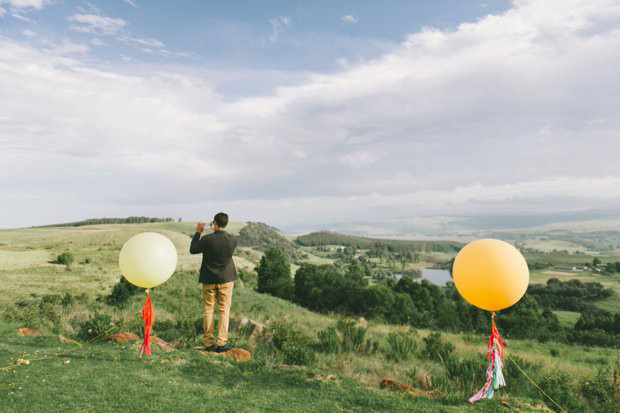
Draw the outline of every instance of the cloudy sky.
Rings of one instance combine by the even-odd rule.
[[[331,1],[180,1],[112,0],[91,2],[63,0],[0,0],[0,228],[67,222],[92,217],[142,215],[208,219],[219,210],[229,211],[232,219],[262,221],[285,228],[347,222],[434,215],[519,214],[616,208],[620,203],[620,0],[551,0]]]

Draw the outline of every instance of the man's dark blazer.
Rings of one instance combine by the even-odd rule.
[[[223,230],[217,230],[212,233],[201,237],[200,233],[196,232],[193,237],[190,246],[190,254],[197,254],[202,253],[203,257],[200,272],[199,282],[206,284],[218,284],[225,283],[236,280],[238,278],[235,266],[232,259],[233,253],[237,245],[237,237],[228,233]]]

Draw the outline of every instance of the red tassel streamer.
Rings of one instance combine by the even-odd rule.
[[[494,321],[495,314],[493,311],[492,315],[491,328],[491,332],[488,340],[487,349],[490,350],[493,348],[493,341],[496,340],[497,342],[497,352],[501,360],[503,360],[504,352],[504,348],[503,343]],[[489,351],[487,353],[487,358],[490,362],[492,358],[492,353]]]
[[[494,321],[495,313],[492,311],[491,324],[491,332],[488,340],[487,349],[487,358],[489,361],[486,374],[487,380],[483,387],[474,395],[468,400],[471,404],[483,398],[488,399],[493,399],[494,391],[499,388],[505,386],[505,381],[503,373],[503,364],[502,360],[504,355],[504,349],[502,341]]]
[[[144,304],[142,308],[142,319],[144,323],[144,338],[141,346],[139,350],[140,358],[143,354],[150,357],[151,351],[150,341],[151,327],[153,319],[153,311],[148,288],[146,291],[146,299]]]

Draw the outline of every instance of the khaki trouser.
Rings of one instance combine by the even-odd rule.
[[[214,344],[214,339],[213,335],[214,327],[214,310],[217,292],[218,314],[218,323],[217,340],[216,345],[221,346],[225,345],[227,341],[228,333],[230,311],[234,282],[218,284],[203,284],[204,317],[203,320],[205,347]]]

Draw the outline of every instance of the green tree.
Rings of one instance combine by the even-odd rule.
[[[280,249],[274,248],[270,248],[261,259],[260,263],[256,271],[258,276],[257,291],[263,293],[267,293],[282,298],[291,300],[293,296],[294,286],[289,263]]]

